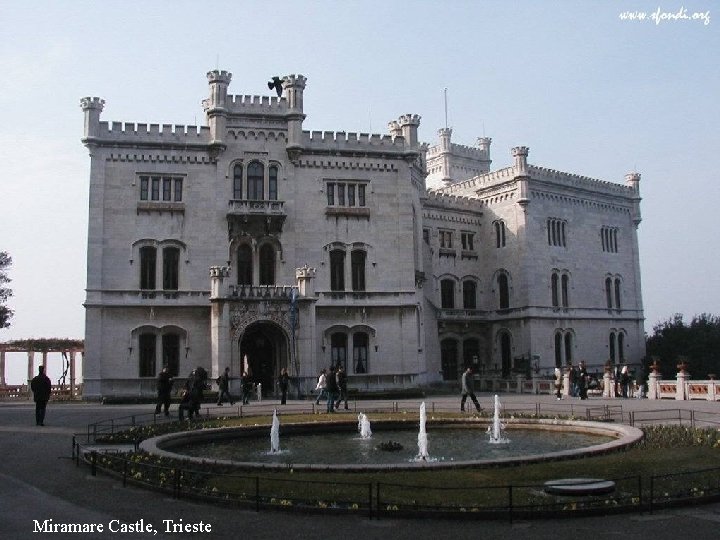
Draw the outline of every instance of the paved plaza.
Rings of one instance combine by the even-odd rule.
[[[303,539],[380,539],[403,540],[474,538],[513,539],[518,537],[536,539],[675,539],[691,535],[694,540],[717,539],[720,528],[720,504],[676,509],[646,514],[625,514],[600,517],[508,522],[477,521],[369,519],[357,516],[307,515],[269,511],[257,512],[173,499],[167,495],[131,487],[123,488],[120,482],[102,475],[91,477],[89,467],[77,467],[71,459],[72,434],[84,431],[88,423],[110,418],[152,412],[154,405],[102,405],[95,403],[49,403],[45,427],[34,426],[34,406],[32,402],[0,403],[0,538],[19,540],[42,537],[88,539],[123,538]],[[608,400],[593,398],[581,405],[622,405],[624,414],[632,410],[689,409],[705,412],[720,412],[720,402],[692,401]],[[101,533],[34,533],[34,520],[64,523],[102,524],[105,530]],[[582,403],[572,399],[558,402],[551,396],[501,395],[501,400],[508,405],[539,402],[545,406],[576,407]],[[202,523],[211,527],[211,532],[165,534],[164,519],[183,525]],[[106,530],[111,524],[153,525],[158,534],[111,533]],[[458,396],[434,397],[426,399],[449,407],[459,403]],[[491,395],[479,394],[481,404],[488,410],[491,405]],[[249,407],[270,408],[277,402],[266,401]]]

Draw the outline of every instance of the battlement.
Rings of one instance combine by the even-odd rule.
[[[282,115],[287,114],[289,109],[287,101],[284,97],[252,95],[228,95],[225,106],[230,115]]]
[[[428,190],[426,194],[425,203],[426,205],[437,206],[442,206],[448,208],[465,209],[478,210],[480,205],[478,199],[466,196],[449,194],[444,188],[440,190]]]
[[[304,89],[306,85],[307,79],[305,76],[298,74],[299,75],[292,74],[284,77],[282,83],[283,81],[283,88],[292,87],[298,87]]]
[[[229,84],[232,78],[232,73],[222,70],[215,70],[207,72],[207,78],[209,83],[220,83]]]
[[[404,152],[408,150],[405,143],[405,138],[401,136],[382,135],[378,134],[337,132],[327,131],[303,131],[302,144],[303,147],[314,149],[330,149],[338,151],[385,151]]]
[[[87,110],[96,109],[100,111],[104,109],[105,100],[98,97],[85,97],[80,99],[80,104],[81,108],[85,111]]]
[[[467,180],[455,183],[445,187],[434,190],[438,193],[447,194],[463,191],[473,191],[512,180],[515,176],[515,172],[514,167],[507,167],[494,171],[476,176]]]
[[[103,141],[114,142],[122,142],[134,144],[147,143],[206,144],[210,142],[210,131],[208,126],[192,126],[165,124],[126,123],[118,122],[100,122],[98,131],[95,137]]]
[[[451,143],[450,149],[450,153],[455,156],[468,158],[476,160],[489,160],[488,152],[485,150],[480,148]],[[428,146],[426,155],[428,159],[430,159],[443,153],[441,145]]]
[[[632,195],[634,191],[631,187],[613,182],[596,179],[588,177],[537,166],[529,165],[528,169],[531,175],[532,179],[552,181],[580,188],[590,189],[608,194],[614,194],[627,196]]]
[[[414,114],[408,114],[400,115],[398,121],[401,127],[407,125],[419,126],[421,118],[420,115]]]

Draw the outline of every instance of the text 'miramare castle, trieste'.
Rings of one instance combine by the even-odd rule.
[[[422,143],[419,136],[420,115],[404,114],[389,123],[387,135],[303,130],[306,78],[297,74],[281,78],[281,97],[229,95],[232,74],[216,70],[208,73],[209,94],[202,102],[206,126],[185,126],[101,121],[104,99],[81,99],[85,118],[83,142],[90,153],[90,177],[84,385],[85,399],[155,393],[155,377],[164,365],[182,378],[198,365],[206,368],[213,379],[228,366],[234,378],[247,370],[269,395],[283,366],[303,393],[313,388],[320,368],[341,364],[346,369],[350,388],[369,391],[455,386],[465,366],[473,366],[480,377],[514,378],[584,361],[589,365],[639,361],[645,354],[637,231],[640,220],[640,174],[630,173],[619,184],[530,164],[528,146],[511,148],[512,166],[492,169],[490,138],[480,137],[474,147],[451,142],[452,129],[439,129],[436,143]]]

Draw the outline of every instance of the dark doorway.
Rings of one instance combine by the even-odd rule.
[[[265,322],[252,324],[244,333],[240,343],[240,358],[243,359],[247,356],[250,374],[253,384],[262,383],[262,395],[265,397],[273,395],[275,391],[275,383],[281,367],[288,367],[287,341],[283,332],[275,324]]]

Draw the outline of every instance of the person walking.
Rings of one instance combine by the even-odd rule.
[[[171,400],[171,395],[173,384],[173,379],[169,372],[168,368],[166,365],[159,374],[157,380],[157,398],[155,414],[160,414],[162,407],[164,410],[164,415],[169,417],[169,408]]]
[[[234,404],[231,394],[229,392],[230,368],[226,367],[223,373],[219,376],[217,380],[218,386],[218,399],[217,406],[223,406],[223,397],[226,397],[230,404],[230,406]]]
[[[582,401],[588,399],[587,395],[588,373],[584,361],[580,361],[578,369],[577,384],[577,389],[578,395]]]
[[[627,365],[623,365],[621,369],[620,376],[620,386],[623,399],[629,397],[629,388],[630,378]]]
[[[326,370],[323,368],[320,373],[318,379],[315,390],[319,392],[315,402],[316,405],[318,405],[322,398],[327,396],[326,388],[327,382]]]
[[[337,376],[336,375],[335,368],[331,366],[329,372],[327,373],[326,380],[327,406],[327,413],[334,413],[334,405],[338,392]]]
[[[465,411],[465,403],[468,397],[469,396],[473,402],[478,413],[482,410],[474,392],[474,388],[473,371],[471,367],[467,367],[462,376],[461,411]]]
[[[242,392],[242,403],[245,405],[249,404],[250,396],[252,392],[253,383],[250,375],[247,371],[243,373],[241,382]]]
[[[281,372],[278,379],[278,383],[281,394],[281,405],[285,405],[286,403],[289,384],[289,376],[286,368],[282,368]]]
[[[349,410],[348,402],[347,374],[341,365],[338,366],[336,374],[338,386],[338,398],[335,404],[335,408],[338,409],[343,399],[345,402],[344,410]]]
[[[44,420],[46,412],[46,407],[51,395],[51,381],[45,374],[45,366],[41,365],[38,369],[38,375],[31,380],[31,389],[34,395],[36,425],[40,426],[44,426]]]
[[[562,383],[563,376],[560,367],[556,367],[554,372],[556,395],[557,401],[562,399],[561,395]]]

